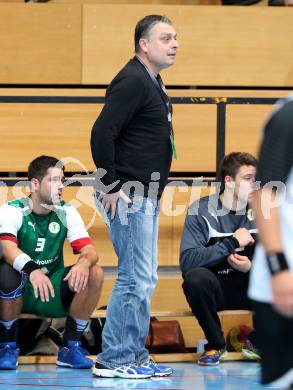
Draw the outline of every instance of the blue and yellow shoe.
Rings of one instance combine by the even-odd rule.
[[[86,356],[90,354],[84,349],[80,347],[80,342],[76,341],[68,341],[67,346],[60,347],[56,363],[59,366],[77,369],[90,369],[93,365],[93,361]]]
[[[16,370],[16,369],[18,365],[18,361],[17,361],[19,353],[19,349],[16,347],[16,343],[14,342],[1,342],[0,345],[0,370]]]
[[[173,373],[173,369],[170,367],[163,365],[158,364],[151,359],[149,359],[149,360],[141,365],[141,367],[148,368],[154,371],[152,376],[157,377],[165,377],[170,375]]]
[[[227,353],[226,349],[224,347],[223,349],[217,350],[214,349],[212,350],[205,351],[199,358],[197,363],[202,366],[214,366],[219,365],[220,362],[226,357]]]

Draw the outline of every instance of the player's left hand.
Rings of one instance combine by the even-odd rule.
[[[249,271],[251,267],[251,262],[249,258],[247,256],[243,256],[236,253],[229,255],[227,259],[227,260],[230,265],[232,268],[241,272],[245,273]]]
[[[78,263],[71,267],[71,269],[63,280],[66,281],[67,279],[70,289],[76,293],[79,293],[85,289],[87,285],[89,276],[89,266],[88,262],[80,261]]]

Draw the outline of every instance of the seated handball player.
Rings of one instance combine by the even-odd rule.
[[[180,264],[184,279],[183,288],[187,300],[205,335],[208,342],[205,346],[205,351],[198,360],[198,364],[203,366],[212,365],[218,365],[224,358],[226,354],[226,343],[218,314],[219,310],[251,309],[251,304],[247,297],[247,292],[250,266],[257,236],[253,221],[254,217],[248,203],[252,198],[256,169],[256,159],[248,153],[234,152],[224,156],[221,167],[221,185],[220,194],[203,197],[190,206],[185,222],[180,249]],[[256,348],[256,335],[254,331],[243,346],[242,353],[250,359],[257,361],[260,357]]]
[[[0,369],[16,369],[19,350],[17,346],[17,330],[19,313],[25,312],[47,317],[67,317],[63,338],[63,344],[59,350],[56,365],[74,368],[91,368],[93,364],[91,359],[87,358],[88,353],[80,345],[80,339],[89,319],[99,300],[103,279],[102,269],[96,264],[98,259],[96,251],[79,214],[73,206],[61,200],[64,178],[64,168],[61,162],[54,157],[40,156],[31,162],[28,169],[28,179],[30,183],[31,192],[30,196],[8,202],[0,208],[0,237],[2,245],[3,254],[0,264]],[[63,247],[65,239],[69,241],[74,253],[79,255],[77,261],[73,266],[65,267],[63,257]]]

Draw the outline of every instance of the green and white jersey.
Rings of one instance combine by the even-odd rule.
[[[45,274],[50,275],[58,269],[64,267],[63,250],[64,242],[67,238],[73,249],[73,253],[78,253],[85,245],[92,244],[92,240],[90,239],[80,215],[74,207],[68,203],[61,201],[59,205],[53,206],[49,214],[43,215],[36,214],[32,211],[29,198],[25,197],[7,203],[0,207],[0,240],[10,240],[16,243],[21,250],[32,258],[41,268]]]

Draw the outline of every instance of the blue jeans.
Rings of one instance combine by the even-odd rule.
[[[157,272],[157,253],[158,229],[159,203],[143,196],[132,196],[132,204],[127,204],[119,197],[115,217],[112,221],[108,219],[110,235],[116,253],[118,257],[118,275],[107,308],[107,316],[102,335],[102,352],[97,356],[97,361],[103,364],[107,363],[116,366],[132,363],[139,364],[148,360],[149,356],[145,343],[149,328],[150,316],[150,300],[158,279]]]

